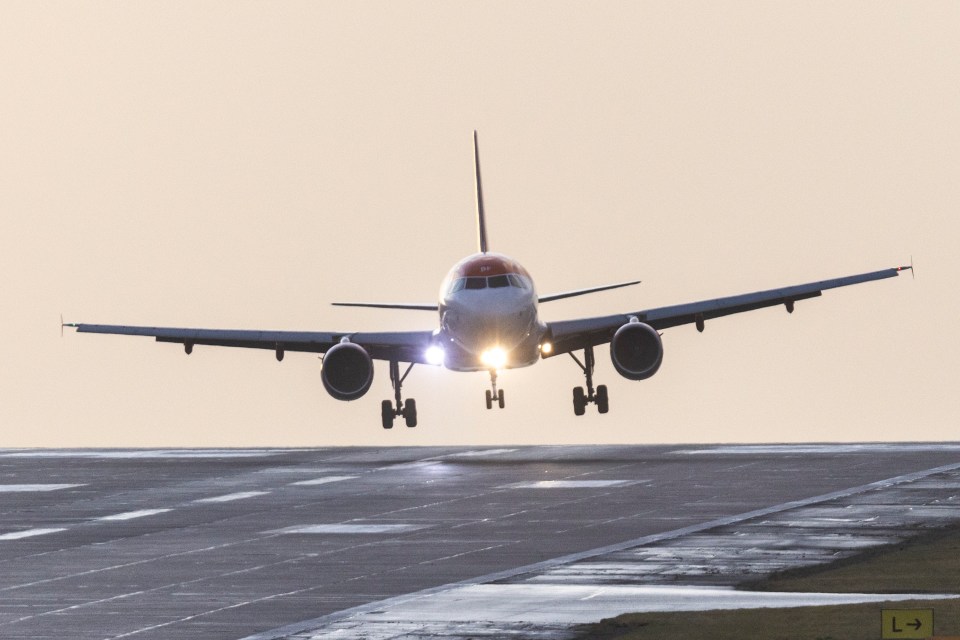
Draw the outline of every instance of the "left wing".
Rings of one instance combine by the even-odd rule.
[[[656,329],[660,330],[684,324],[695,323],[701,331],[705,320],[782,304],[792,313],[796,301],[820,296],[823,290],[836,288],[898,276],[902,270],[911,270],[913,266],[902,266],[878,271],[782,288],[691,303],[663,307],[630,313],[548,323],[548,338],[552,343],[551,356],[610,342],[617,329],[634,317]]]
[[[273,350],[281,360],[285,351],[324,353],[344,338],[363,347],[374,359],[421,363],[426,363],[425,352],[430,343],[432,331],[389,332],[371,333],[284,331],[233,330],[154,327],[68,323],[63,326],[76,328],[79,333],[113,334],[152,337],[159,342],[179,343],[184,345],[187,353],[191,352],[194,345],[205,345]]]

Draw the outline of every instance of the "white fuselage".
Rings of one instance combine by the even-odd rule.
[[[449,369],[459,371],[494,370],[527,366],[535,363],[540,357],[540,343],[546,328],[538,319],[538,300],[532,279],[523,267],[509,257],[490,253],[470,255],[453,267],[441,286],[439,305],[440,324],[435,343],[442,351],[442,364]]]

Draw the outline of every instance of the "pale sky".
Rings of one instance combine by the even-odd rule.
[[[248,446],[956,440],[960,417],[957,277],[960,273],[960,3],[952,2],[189,2],[5,2],[0,5],[0,327],[0,446]],[[702,336],[691,325],[665,331],[663,367],[649,381],[631,382],[617,376],[605,347],[598,349],[597,382],[610,386],[610,414],[573,417],[570,389],[584,380],[567,356],[501,374],[507,409],[485,410],[486,376],[416,366],[403,390],[418,402],[420,427],[381,429],[378,401],[392,396],[383,362],[366,397],[344,404],[324,393],[317,356],[291,353],[279,364],[271,352],[198,346],[188,358],[181,347],[133,337],[59,334],[59,313],[72,322],[248,329],[347,330],[434,329],[433,313],[331,308],[331,301],[433,302],[448,267],[476,249],[471,134],[479,130],[491,248],[524,263],[542,294],[639,278],[641,286],[546,304],[540,310],[546,320],[623,312],[876,270],[915,260],[918,274],[834,291],[798,304],[792,317],[779,307],[708,322]]]

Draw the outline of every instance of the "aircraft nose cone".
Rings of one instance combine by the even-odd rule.
[[[477,354],[496,345],[509,351],[520,344],[529,333],[535,319],[535,312],[532,305],[500,300],[489,300],[485,302],[479,301],[475,304],[455,302],[447,306],[442,319],[443,327],[459,344]]]

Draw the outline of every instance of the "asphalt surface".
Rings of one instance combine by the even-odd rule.
[[[680,584],[720,592],[746,575],[818,562],[960,519],[960,446],[954,444],[761,447],[621,446],[262,450],[0,450],[0,638],[263,638],[497,636],[520,630],[528,637],[562,637],[565,622],[608,615],[603,603],[626,590]],[[578,618],[550,615],[566,602],[580,602]],[[512,603],[509,615],[495,610]]]

